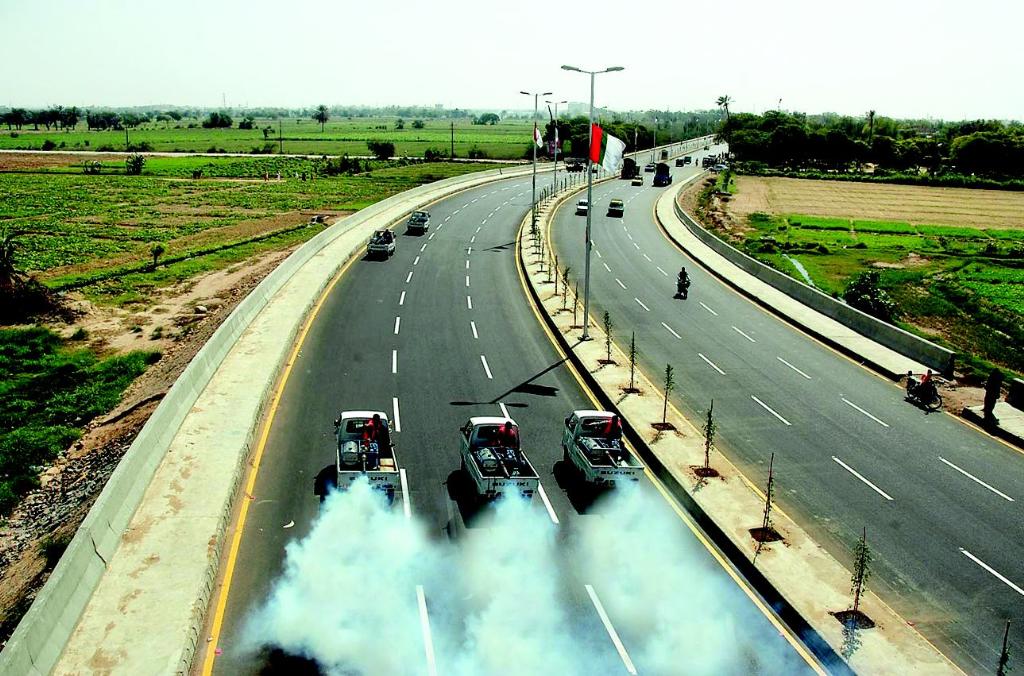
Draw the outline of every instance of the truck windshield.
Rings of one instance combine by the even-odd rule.
[[[613,423],[613,418],[589,418],[582,421],[580,436],[584,437],[601,438],[618,438],[621,433],[621,429]]]

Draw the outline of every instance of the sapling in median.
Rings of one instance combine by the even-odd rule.
[[[563,271],[562,278],[562,311],[566,310],[567,299],[568,293],[568,289],[569,275],[572,267],[568,267]]]
[[[606,350],[606,363],[611,363],[612,328],[614,326],[608,311],[603,312],[603,323],[605,336]]]
[[[631,333],[631,340],[629,353],[630,369],[630,380],[628,389],[631,393],[636,391],[635,384],[635,370],[637,354],[635,342],[635,331]]]
[[[851,579],[851,590],[854,596],[852,609],[855,613],[859,612],[859,605],[868,579],[870,575],[870,564],[873,558],[872,554],[866,540],[866,526],[862,532],[862,537],[855,546],[854,551],[853,573]]]
[[[672,365],[667,363],[665,371],[664,396],[662,426],[666,426],[667,416],[667,406],[670,394],[674,388],[675,384],[674,377],[674,371]]]
[[[702,429],[704,436],[704,470],[710,469],[710,453],[713,446],[715,436],[717,429],[717,424],[713,416],[713,408],[714,402],[712,398],[710,407],[707,413],[706,420]]]

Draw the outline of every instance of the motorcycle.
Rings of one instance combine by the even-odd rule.
[[[676,297],[678,298],[687,299],[688,294],[688,290],[690,286],[690,282],[689,278],[683,278],[681,279],[677,279],[677,288]]]
[[[927,410],[932,412],[940,410],[942,406],[942,398],[933,382],[920,383],[912,378],[908,378],[906,389],[906,395],[905,400],[911,403],[922,407]]]

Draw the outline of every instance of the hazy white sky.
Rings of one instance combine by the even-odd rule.
[[[899,0],[846,2],[790,0],[553,2],[485,0],[240,1],[231,0],[0,0],[0,106],[165,104],[219,106],[225,94],[228,105],[417,104],[506,109],[532,106],[519,90],[553,91],[558,99],[587,100],[588,78],[558,69],[563,62],[592,70],[620,64],[627,70],[598,77],[596,104],[622,110],[710,108],[722,93],[734,98],[733,110],[758,112],[781,105],[786,110],[863,114],[868,108],[895,117],[1024,118],[1023,3],[1012,0]]]

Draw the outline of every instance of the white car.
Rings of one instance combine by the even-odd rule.
[[[588,213],[589,205],[588,201],[586,199],[582,199],[577,202],[576,207],[576,215],[585,215]]]

